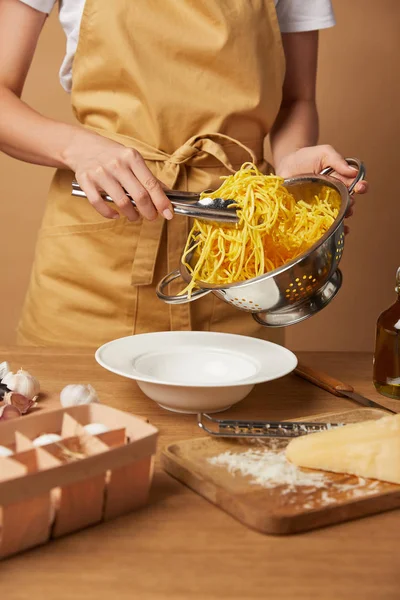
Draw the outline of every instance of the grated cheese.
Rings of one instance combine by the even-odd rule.
[[[269,489],[280,487],[279,491],[287,504],[301,504],[303,509],[310,510],[336,503],[380,493],[382,485],[379,481],[356,477],[354,483],[345,483],[332,480],[329,473],[303,470],[286,459],[285,450],[272,444],[272,449],[249,449],[244,452],[236,453],[228,451],[208,459],[209,463],[217,467],[225,467],[228,472],[234,476],[238,474],[249,478],[249,483]],[[306,498],[299,498],[293,494],[300,491]],[[334,495],[340,493],[340,498]]]
[[[238,472],[242,475],[251,477],[250,483],[260,485],[266,488],[271,488],[281,485],[285,485],[289,486],[289,490],[298,487],[306,487],[321,488],[325,486],[327,480],[325,474],[318,472],[306,472],[300,469],[286,459],[285,451],[275,452],[267,449],[261,450],[250,449],[243,453],[233,453],[229,451],[208,459],[210,464],[217,466],[225,466],[230,473],[234,474]]]

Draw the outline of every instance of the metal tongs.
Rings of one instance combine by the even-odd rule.
[[[234,224],[240,222],[236,210],[236,203],[235,199],[214,198],[207,197],[199,198],[203,194],[181,191],[169,190],[164,192],[170,200],[176,214],[182,215],[203,220],[207,220]],[[283,185],[290,188],[293,194],[301,198],[303,194],[307,189],[310,184],[321,183],[327,183],[326,178],[320,176],[330,175],[334,170],[328,167],[321,171],[319,176],[314,174],[308,174],[296,177],[292,177],[283,181]],[[348,164],[354,166],[358,169],[358,174],[348,189],[349,194],[353,193],[354,188],[357,183],[365,177],[365,170],[364,166],[358,159],[352,158],[345,158]],[[80,187],[75,179],[72,183],[72,195],[79,197],[86,197],[85,193]],[[105,193],[101,193],[103,199],[110,202],[113,202],[112,198]],[[127,196],[135,207],[135,202],[127,192]]]
[[[281,422],[267,421],[235,420],[223,420],[215,419],[207,414],[203,413],[197,416],[198,426],[208,434],[215,437],[228,438],[277,438],[290,439],[311,433],[319,432],[343,426],[343,423],[294,422],[285,421]],[[204,420],[207,420],[213,428],[211,429],[204,424]]]
[[[191,192],[173,191],[165,191],[166,196],[169,198],[176,214],[199,219],[236,224],[239,221],[235,206],[235,201],[231,199],[215,198],[205,197],[200,199],[200,194]],[[72,195],[79,197],[86,197],[85,193],[81,188],[75,179],[72,183]],[[104,193],[101,195],[105,201],[113,202],[111,197]],[[127,196],[135,207],[136,205],[134,201],[128,193]]]

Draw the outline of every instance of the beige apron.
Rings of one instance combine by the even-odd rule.
[[[84,126],[125,145],[138,149],[155,175],[171,188],[195,191],[218,187],[221,176],[233,171],[252,158],[264,171],[269,168],[263,160],[264,140],[279,110],[284,72],[284,59],[274,0],[86,0],[78,47],[73,66],[72,104],[78,120]],[[168,223],[160,217],[155,222],[130,223],[125,218],[106,220],[97,213],[87,200],[71,196],[72,172],[58,169],[51,185],[48,202],[38,239],[34,267],[18,330],[19,343],[50,346],[95,346],[121,336],[152,331],[193,329],[231,332],[271,338],[271,331],[257,325],[251,316],[226,304],[211,294],[188,305],[170,306],[156,298],[155,287],[163,275],[177,267],[189,230],[189,219],[178,216]],[[273,339],[282,340],[282,334],[274,332]],[[176,294],[178,287],[170,285],[170,292]]]

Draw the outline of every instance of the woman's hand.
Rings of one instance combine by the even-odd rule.
[[[70,142],[64,152],[64,160],[68,167],[75,172],[76,178],[80,186],[87,196],[90,203],[104,218],[118,218],[119,214],[110,203],[101,198],[101,192],[106,192],[111,198],[122,214],[132,221],[136,221],[141,217],[150,220],[154,220],[158,213],[168,220],[173,218],[173,212],[171,204],[163,190],[163,185],[150,171],[140,153],[134,149],[126,147],[109,139],[80,128],[75,128]],[[125,189],[136,203],[136,209],[126,195]]]
[[[276,167],[276,174],[284,178],[290,177],[307,173],[313,173],[317,174],[327,167],[333,168],[335,172],[334,176],[344,182],[347,187],[352,183],[357,173],[357,169],[348,165],[344,158],[332,147],[328,145],[318,145],[320,146],[305,147],[298,150],[283,157],[280,162]],[[361,181],[356,186],[354,192],[361,194],[368,192],[368,181]],[[347,217],[352,215],[355,202],[353,197],[351,197],[351,202]]]
[[[151,220],[156,218],[158,212],[168,219],[173,217],[172,206],[163,191],[162,184],[153,175],[138,152],[80,127],[58,122],[43,116],[20,100],[25,81],[41,31],[46,19],[45,14],[18,0],[0,1],[0,102],[1,112],[0,125],[0,149],[11,156],[33,163],[71,170],[76,174],[77,180],[96,210],[106,218],[118,218],[117,209],[131,221],[137,221],[141,216]],[[104,190],[115,202],[115,206],[103,200],[99,193]],[[127,197],[126,189],[137,204],[137,211]]]

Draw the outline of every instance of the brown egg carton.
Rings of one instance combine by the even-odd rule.
[[[142,419],[125,412],[99,404],[87,405],[36,413],[0,423],[0,445],[7,447],[15,453],[9,457],[0,457],[0,559],[92,525],[123,515],[144,505],[147,501],[153,473],[153,465],[158,433],[157,429]],[[60,441],[36,448],[32,443],[35,438],[46,433],[57,433],[62,437]],[[102,423],[108,427],[109,431],[96,435],[90,435],[82,428],[89,423]]]

